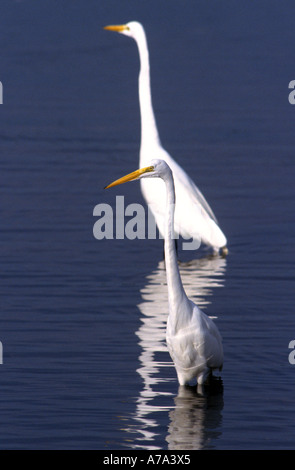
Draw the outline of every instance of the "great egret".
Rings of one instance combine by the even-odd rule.
[[[149,166],[135,171],[109,184],[107,188],[130,181],[143,178],[161,178],[164,182],[166,187],[165,234],[164,240],[166,271],[168,291],[169,313],[167,322],[166,337],[168,349],[175,366],[180,386],[184,385],[196,377],[198,385],[203,385],[210,371],[214,369],[221,369],[223,362],[223,353],[222,340],[216,324],[191,301],[185,293],[179,272],[175,244],[173,238],[175,195],[173,176],[172,171],[164,160],[152,160]]]
[[[176,195],[175,222],[174,230],[176,239],[179,234],[186,239],[193,238],[197,243],[197,248],[202,243],[212,248],[215,253],[221,249],[223,254],[227,254],[228,251],[226,247],[227,241],[225,236],[219,226],[216,218],[206,199],[189,176],[166,151],[161,144],[152,105],[150,78],[149,54],[145,32],[143,27],[140,23],[133,21],[123,25],[116,25],[106,26],[105,29],[115,31],[133,38],[137,42],[140,60],[139,87],[139,96],[141,120],[141,138],[139,167],[146,166],[151,154],[156,158],[165,160],[173,171]],[[161,180],[147,181],[142,180],[141,185],[141,190],[146,201],[155,218],[160,233],[164,238],[165,202],[165,187]]]

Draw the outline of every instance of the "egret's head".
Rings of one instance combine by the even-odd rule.
[[[146,178],[157,177],[164,178],[168,173],[171,174],[170,168],[164,160],[152,160],[149,166],[139,169],[120,178],[111,183],[104,188],[105,189],[127,182],[137,180],[142,178]]]
[[[122,25],[113,25],[105,26],[104,29],[118,32],[127,36],[131,37],[135,39],[139,37],[138,36],[144,32],[143,26],[138,22],[134,21],[132,21]]]

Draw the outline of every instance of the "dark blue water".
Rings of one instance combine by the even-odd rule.
[[[294,79],[294,2],[176,1],[48,0],[1,1],[0,70],[4,102],[0,107],[1,277],[0,341],[3,347],[3,362],[0,366],[0,449],[294,449],[295,413],[294,397],[295,367],[288,362],[290,340],[295,340],[294,291],[295,107],[288,102],[288,83]],[[146,27],[150,50],[154,105],[163,145],[193,177],[212,206],[229,241],[229,256],[225,259],[208,257],[206,252],[182,252],[180,270],[188,295],[216,320],[223,337],[225,366],[213,389],[200,396],[190,389],[180,389],[164,342],[167,299],[161,240],[96,240],[93,235],[93,207],[102,202],[115,207],[117,194],[125,195],[125,203],[143,202],[138,183],[126,185],[119,191],[103,191],[103,187],[112,180],[138,167],[139,115],[137,89],[138,53],[133,40],[103,30],[103,25],[138,20]]]

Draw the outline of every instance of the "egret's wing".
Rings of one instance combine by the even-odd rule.
[[[170,157],[169,162],[167,162],[170,166],[173,173],[176,190],[177,192],[177,186],[180,185],[189,193],[191,198],[205,210],[209,217],[213,219],[216,224],[218,225],[217,219],[213,211],[200,190],[198,188],[193,181],[185,171]]]
[[[223,354],[222,339],[219,331],[214,321],[204,314],[203,313],[202,320],[206,326],[205,330],[206,332],[204,348],[204,356],[206,357],[207,365],[210,367],[221,367],[223,360]]]

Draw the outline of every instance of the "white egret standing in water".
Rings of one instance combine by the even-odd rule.
[[[147,165],[151,155],[156,158],[165,160],[173,172],[176,196],[175,218],[174,233],[187,239],[191,238],[210,247],[217,253],[221,248],[223,254],[227,254],[227,240],[219,226],[216,218],[206,199],[189,176],[167,152],[161,145],[153,110],[151,92],[149,54],[145,32],[143,27],[140,23],[133,21],[123,25],[116,25],[106,26],[105,29],[115,31],[133,38],[137,42],[140,60],[139,87],[139,96],[141,120],[141,141],[139,166],[142,167]],[[160,233],[164,238],[165,228],[165,187],[160,180],[149,181],[143,180],[141,184],[142,193],[154,216]]]
[[[175,195],[174,183],[172,171],[164,160],[152,160],[149,166],[135,171],[109,184],[106,188],[141,178],[160,178],[164,181],[166,189],[165,232],[164,240],[166,272],[168,290],[169,312],[167,323],[166,338],[168,349],[175,366],[180,386],[184,385],[196,377],[198,385],[203,385],[210,372],[214,369],[221,369],[223,364],[223,353],[222,340],[216,324],[204,313],[199,309],[197,305],[188,298],[184,290],[179,271],[175,244],[173,238]]]

